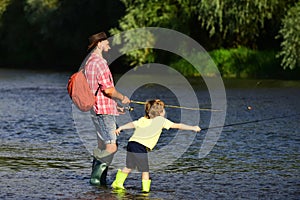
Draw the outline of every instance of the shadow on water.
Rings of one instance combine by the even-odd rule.
[[[1,136],[0,157],[0,199],[180,199],[298,199],[300,195],[299,169],[300,165],[300,127],[299,82],[269,81],[254,80],[231,80],[225,81],[228,108],[225,125],[220,138],[210,153],[202,159],[198,158],[199,149],[207,132],[205,128],[209,125],[210,113],[200,111],[200,125],[203,129],[194,139],[188,149],[179,159],[172,163],[168,167],[151,172],[152,183],[150,194],[141,194],[141,180],[139,173],[131,173],[125,183],[126,191],[114,191],[109,187],[96,187],[89,184],[92,158],[90,153],[78,135],[72,117],[71,102],[66,92],[66,84],[70,74],[64,73],[45,73],[25,71],[19,72],[8,70],[0,70],[0,132]],[[134,94],[134,98],[138,100],[145,100],[157,92],[162,96],[154,96],[163,99],[175,106],[178,102],[175,97],[164,88],[151,85]],[[194,85],[195,90],[201,107],[206,107],[210,105],[209,95],[204,86]],[[161,149],[170,142],[177,133],[174,129],[163,133],[156,150]],[[180,117],[180,111],[168,108],[167,113],[170,118],[175,121]],[[135,110],[130,114],[134,119],[143,114],[143,106],[135,105]],[[116,173],[116,165],[112,165],[109,171],[107,182],[111,183]],[[131,133],[127,132],[120,139],[120,150],[125,148],[127,140]]]

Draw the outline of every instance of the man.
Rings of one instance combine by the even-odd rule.
[[[94,157],[91,176],[90,183],[94,185],[106,185],[106,178],[108,166],[111,164],[114,154],[117,150],[117,139],[114,132],[116,128],[116,116],[120,113],[118,113],[116,100],[120,100],[122,104],[127,104],[131,102],[128,97],[120,93],[114,86],[112,75],[106,61],[102,56],[102,52],[107,52],[110,48],[105,32],[101,32],[91,36],[89,39],[89,44],[88,49],[90,52],[89,56],[85,65],[85,73],[90,87],[93,93],[97,94],[95,104],[92,111],[92,118],[96,128],[98,145],[94,150],[93,155]]]

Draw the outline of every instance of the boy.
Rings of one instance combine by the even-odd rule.
[[[152,150],[156,145],[161,134],[163,128],[167,129],[174,128],[184,130],[191,130],[197,132],[201,130],[199,126],[190,126],[185,124],[179,123],[175,123],[163,117],[165,116],[164,102],[158,99],[154,99],[156,100],[147,101],[145,105],[145,116],[140,118],[140,119],[126,124],[119,127],[115,132],[118,136],[122,130],[135,128],[135,130],[127,145],[126,166],[122,170],[118,170],[116,177],[113,183],[112,182],[112,187],[118,189],[125,189],[123,185],[128,175],[132,169],[137,168],[142,174],[142,192],[150,192],[150,187],[151,181],[149,175],[149,168],[147,151]]]

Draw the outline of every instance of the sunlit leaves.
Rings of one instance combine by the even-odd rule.
[[[258,47],[257,40],[264,33],[268,32],[267,28],[272,28],[277,32],[280,28],[281,18],[283,17],[285,10],[297,0],[238,0],[163,0],[165,1],[157,0],[148,1],[144,0],[121,0],[126,7],[126,13],[124,17],[119,20],[119,28],[111,30],[111,33],[115,34],[121,31],[126,31],[135,28],[154,26],[169,28],[177,30],[189,35],[192,29],[205,30],[209,33],[210,37],[221,38],[222,41],[226,41],[227,48],[234,48],[240,46],[245,46],[254,49]],[[299,10],[290,11],[289,16],[282,22],[285,23],[284,28],[280,33],[284,40],[282,44],[283,52],[279,55],[283,57],[283,65],[285,69],[288,66],[293,69],[296,65],[299,53],[299,30],[295,26],[300,20],[295,20],[295,15],[300,13]],[[132,63],[137,64],[142,64],[139,62],[146,62],[151,53],[151,49],[147,52],[147,56],[143,55],[143,50],[138,53],[131,53],[130,57],[137,60]],[[199,23],[193,24],[188,22],[194,22],[194,19],[197,19]],[[217,46],[218,49],[223,46]],[[224,44],[220,41],[220,45]],[[291,21],[289,25],[288,21]]]
[[[119,20],[119,27],[113,29],[109,32],[114,35],[118,33],[136,28],[147,27],[162,27],[171,28],[177,30],[184,29],[188,32],[190,28],[186,22],[188,21],[190,15],[190,11],[187,5],[192,5],[189,0],[164,0],[166,1],[156,0],[148,1],[142,0],[138,0],[134,1],[130,0],[122,0],[122,1],[126,7],[127,14]],[[153,50],[150,48],[146,48],[148,49],[143,49],[129,52],[127,54],[131,61],[130,65],[134,66],[138,66],[144,63],[149,62],[153,62],[154,60]],[[129,42],[136,43],[145,42],[151,43],[155,42],[155,37],[154,39],[149,32],[146,41],[144,36],[134,35],[128,36],[126,33],[125,39]],[[196,8],[194,5],[192,8]]]
[[[11,3],[11,0],[0,0],[0,20],[3,14],[6,10],[7,6]]]
[[[281,64],[285,70],[287,68],[293,69],[296,67],[300,67],[300,13],[300,2],[299,2],[292,7],[287,11],[287,13],[282,21],[283,25],[282,29],[279,31],[280,35],[283,39],[282,44],[281,42],[282,51],[278,55],[282,57],[282,61]]]
[[[26,3],[24,9],[31,23],[35,23],[37,21],[42,19],[40,18],[45,18],[49,13],[56,10],[59,6],[59,1],[57,0],[26,0]]]
[[[211,36],[218,34],[222,35],[223,39],[227,39],[232,38],[233,42],[239,45],[249,45],[250,42],[255,42],[255,40],[259,35],[260,28],[264,28],[265,21],[272,18],[275,13],[274,12],[278,5],[278,0],[245,0],[241,1],[231,0],[227,0],[223,1],[219,0],[202,0],[198,5],[197,11],[198,19],[201,21],[202,27],[208,30]]]

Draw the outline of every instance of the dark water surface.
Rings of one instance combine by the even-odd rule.
[[[198,152],[207,130],[201,131],[183,156],[166,168],[151,173],[152,179],[151,191],[148,195],[140,194],[140,174],[136,173],[130,174],[124,186],[128,188],[125,193],[119,193],[108,188],[91,186],[89,180],[92,159],[89,151],[78,135],[73,121],[71,102],[66,92],[66,84],[70,73],[45,73],[30,71],[17,71],[0,69],[0,133],[1,137],[0,156],[0,199],[300,199],[300,189],[300,83],[296,81],[259,81],[255,80],[233,81],[226,81],[227,109],[226,122],[219,140],[207,157],[199,159]],[[155,96],[167,101],[171,104],[177,104],[176,99],[172,99],[164,89],[153,85],[136,92],[134,97],[143,100],[153,96],[155,91],[162,95]],[[194,87],[201,107],[208,107],[210,102],[206,89]],[[201,111],[200,127],[204,128],[208,126],[210,113]],[[131,114],[134,118],[142,115],[143,106],[135,105],[135,109]],[[174,121],[180,115],[179,111],[167,109],[168,116]],[[172,134],[164,134],[161,139],[158,148],[168,143]],[[108,177],[110,181],[114,178],[116,169],[112,167]],[[126,139],[120,137],[120,149],[126,145]]]

